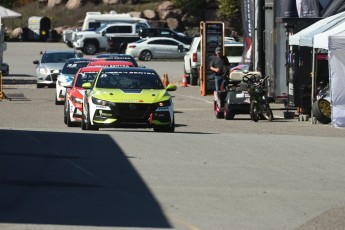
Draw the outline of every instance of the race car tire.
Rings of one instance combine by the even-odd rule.
[[[320,123],[325,124],[329,124],[331,121],[331,107],[330,102],[324,99],[319,99],[313,103],[312,108],[313,115]]]
[[[175,130],[175,124],[174,117],[171,125],[167,125],[155,126],[153,128],[155,133],[156,132],[166,132],[173,133]]]
[[[70,108],[68,105],[67,110],[66,117],[67,121],[67,125],[68,127],[72,127],[76,126],[76,123],[71,121],[70,114]]]
[[[99,130],[99,127],[95,126],[96,125],[91,125],[90,116],[89,110],[88,109],[87,121],[85,125],[86,130]]]
[[[61,104],[60,100],[59,102],[55,96],[55,105],[60,105]]]
[[[84,110],[82,113],[81,125],[81,129],[84,130],[86,130],[86,124],[84,118],[85,118],[84,114]]]
[[[68,125],[67,124],[67,113],[66,109],[68,105],[65,105],[68,103],[66,99],[65,101],[64,108],[64,124]]]

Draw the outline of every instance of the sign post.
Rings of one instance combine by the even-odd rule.
[[[217,47],[221,47],[224,53],[224,23],[219,21],[208,21],[200,23],[201,45],[201,56],[200,75],[200,79],[201,95],[203,96],[213,94],[215,88],[214,75],[209,66],[210,62],[212,58],[215,54],[215,50]]]

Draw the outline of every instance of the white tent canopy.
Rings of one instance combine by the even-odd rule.
[[[289,37],[289,45],[295,45],[302,46],[313,47],[313,41],[314,35],[325,32],[325,31],[338,25],[345,21],[345,12],[342,12],[337,14],[320,20],[316,22],[308,27]]]
[[[345,21],[342,21],[334,27],[331,28],[321,33],[314,35],[313,42],[313,48],[319,48],[328,50],[328,46],[329,36],[336,35],[345,31]]]
[[[328,41],[328,48],[330,81],[331,83],[331,94],[332,112],[331,110],[332,118],[332,127],[345,127],[345,95],[344,97],[345,82],[345,30],[344,32],[329,36]]]
[[[0,17],[3,18],[20,18],[22,15],[21,14],[11,10],[4,7],[0,6]]]

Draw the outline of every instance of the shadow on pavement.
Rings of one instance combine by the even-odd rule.
[[[148,188],[125,154],[113,139],[107,135],[71,133],[0,130],[0,223],[67,225],[115,227],[136,227],[171,228],[171,226],[153,195]]]

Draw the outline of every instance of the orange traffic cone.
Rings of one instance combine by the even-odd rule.
[[[188,87],[187,83],[187,79],[186,74],[184,74],[183,79],[182,86],[184,87]]]
[[[165,87],[167,87],[168,86],[170,82],[169,81],[168,74],[165,74],[166,78],[165,79]]]
[[[166,75],[164,73],[163,76],[162,82],[165,87],[166,87]]]

